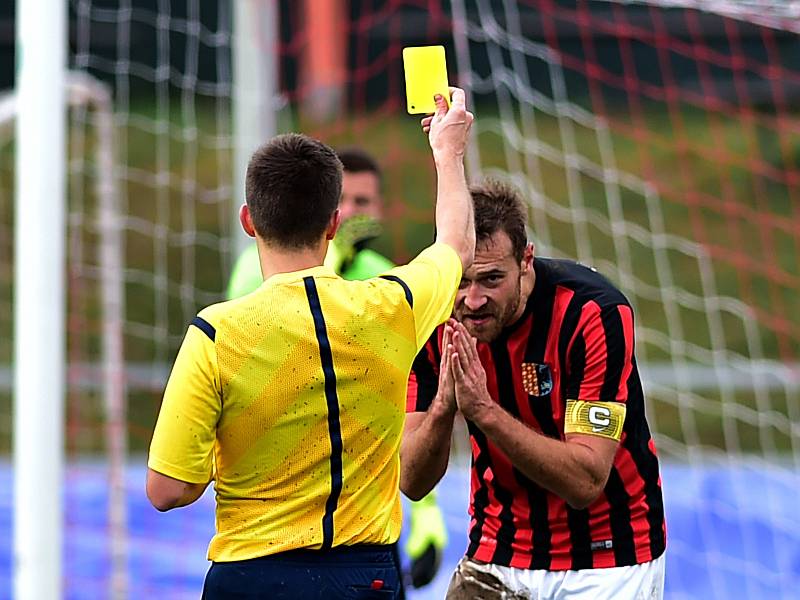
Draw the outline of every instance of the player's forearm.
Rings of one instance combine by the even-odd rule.
[[[454,248],[460,257],[464,270],[471,265],[474,257],[475,239],[473,207],[464,172],[463,157],[459,156],[450,156],[446,157],[435,157],[437,176],[437,200],[435,217],[437,234],[437,241],[447,244]]]
[[[562,498],[574,508],[584,508],[593,502],[603,490],[609,473],[598,461],[592,450],[578,443],[571,443],[545,436],[531,429],[504,410],[495,403],[492,408],[479,416],[474,422],[496,447],[500,449],[517,469],[534,482]]]
[[[401,445],[401,472],[400,487],[404,494],[413,500],[418,500],[426,496],[435,486],[444,474],[448,465],[454,417],[454,410],[437,409],[433,405],[420,424],[412,430],[406,428]]]

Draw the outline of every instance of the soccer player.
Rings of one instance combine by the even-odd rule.
[[[474,241],[471,201],[464,177],[463,154],[473,116],[464,109],[464,91],[453,87],[451,103],[437,96],[437,113],[424,121],[437,171],[436,242],[408,264],[390,270],[383,278],[347,282],[321,263],[340,223],[341,163],[332,150],[320,142],[298,134],[279,135],[254,153],[248,166],[245,203],[240,212],[242,227],[256,239],[264,282],[255,293],[203,309],[190,325],[168,381],[150,448],[146,494],[154,506],[163,511],[195,502],[213,479],[216,498],[216,532],[207,551],[212,562],[204,586],[203,598],[398,598],[401,586],[395,546],[401,525],[399,449],[404,420],[405,387],[412,360],[434,329],[449,315],[462,272],[473,261]]]
[[[339,207],[342,224],[328,250],[325,262],[346,280],[364,280],[378,276],[395,266],[390,260],[369,247],[367,242],[379,234],[384,215],[384,201],[382,196],[383,176],[379,165],[371,155],[358,147],[336,150],[343,166],[342,191]],[[447,531],[442,512],[437,503],[435,489],[429,495],[410,504],[410,527],[405,539],[405,553],[410,559],[408,578],[413,586],[418,588],[429,584],[437,573],[447,541]],[[251,244],[240,256],[236,263],[228,285],[227,296],[230,300],[252,292],[263,284],[263,279],[256,244]]]
[[[466,418],[472,450],[469,545],[451,580],[447,598],[626,599],[657,599],[663,596],[665,526],[658,460],[645,416],[643,393],[634,355],[633,312],[625,296],[595,270],[571,261],[534,257],[534,247],[526,241],[526,210],[518,193],[511,186],[491,181],[472,187],[477,244],[474,264],[465,270],[455,302],[454,318],[436,330],[415,362],[409,382],[406,431],[403,439],[401,487],[410,498],[422,496],[441,478],[447,466],[453,422],[457,410]]]

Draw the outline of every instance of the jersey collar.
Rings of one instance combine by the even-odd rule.
[[[266,279],[262,285],[277,285],[297,282],[302,280],[307,277],[339,277],[333,269],[324,265],[321,265],[301,270],[276,274]]]

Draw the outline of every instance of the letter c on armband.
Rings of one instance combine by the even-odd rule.
[[[620,441],[626,412],[625,404],[618,402],[608,402],[573,400],[568,400],[565,418],[565,433],[576,433],[594,435]]]

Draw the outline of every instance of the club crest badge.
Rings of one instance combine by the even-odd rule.
[[[521,367],[523,387],[528,394],[534,396],[545,396],[551,392],[553,386],[551,372],[548,364],[522,363]]]

